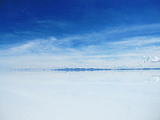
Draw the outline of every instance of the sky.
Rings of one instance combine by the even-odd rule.
[[[10,0],[0,0],[0,64],[1,68],[10,67],[16,68],[27,67],[40,67],[44,68],[49,67],[116,67],[160,67],[160,14],[160,1],[156,0],[82,0]]]

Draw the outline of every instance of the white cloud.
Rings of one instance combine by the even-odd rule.
[[[160,56],[149,56],[148,58],[147,56],[147,61],[154,62],[160,62]]]
[[[19,67],[17,68],[26,67],[37,67],[41,68],[54,67],[116,67],[123,66],[132,67],[143,66],[156,67],[160,66],[159,62],[160,46],[153,44],[160,44],[160,37],[156,37],[152,36],[148,37],[144,36],[140,36],[128,37],[114,42],[106,41],[104,39],[107,33],[103,32],[99,33],[73,36],[59,39],[51,36],[46,39],[40,39],[32,40],[23,44],[19,45],[14,45],[13,47],[0,51],[0,66],[6,66],[14,68]],[[104,42],[80,46],[82,47],[75,47],[71,45],[74,41],[78,40],[82,40],[82,42],[89,42],[93,40],[98,41],[99,38],[100,42],[102,38]],[[146,59],[149,55],[150,60],[146,61]]]
[[[128,38],[125,40],[113,42],[109,43],[112,45],[123,46],[129,47],[131,46],[135,46],[142,47],[140,46],[144,47],[142,46],[147,45],[153,44],[160,43],[160,37],[135,37],[131,38]]]

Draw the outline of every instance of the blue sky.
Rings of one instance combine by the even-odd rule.
[[[125,27],[131,26],[138,25],[152,24],[159,23],[160,19],[159,13],[160,9],[159,5],[160,3],[158,0],[133,0],[135,1],[129,0],[66,0],[23,0],[1,0],[0,5],[0,28],[1,44],[15,43],[36,38],[43,38],[51,36],[61,37],[76,34],[82,34],[99,31],[107,28],[110,29],[114,27],[124,26]]]
[[[106,65],[112,65],[111,61],[119,66],[123,66],[128,60],[132,65],[132,61],[138,61],[133,63],[137,65],[149,59],[151,66],[159,66],[160,35],[160,2],[157,0],[89,0],[25,0],[0,0],[0,50],[1,64],[12,59],[20,64],[24,60],[19,61],[17,56],[31,61],[35,60],[35,62],[39,61],[39,65],[44,61],[54,61],[58,58],[60,62],[59,65],[65,65],[74,66],[80,63],[86,64],[91,66]],[[54,66],[52,62],[49,64]],[[152,61],[158,61],[156,63]],[[15,60],[16,57],[18,60]]]

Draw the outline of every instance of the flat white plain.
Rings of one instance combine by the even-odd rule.
[[[74,72],[35,72],[32,71],[28,72],[0,72],[0,120],[160,120],[160,75],[159,71],[114,71]]]

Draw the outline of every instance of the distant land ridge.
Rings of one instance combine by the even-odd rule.
[[[17,69],[13,69],[16,71],[64,71],[69,72],[76,71],[74,72],[85,71],[132,71],[147,70],[160,70],[160,68],[21,68]]]

